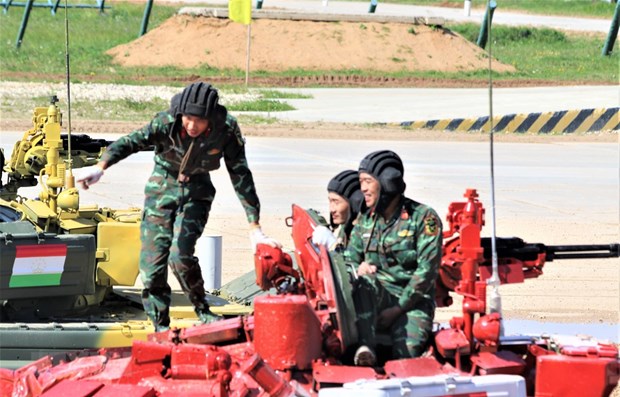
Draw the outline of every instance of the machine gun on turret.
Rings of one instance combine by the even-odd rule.
[[[25,132],[21,139],[15,143],[12,153],[5,165],[4,154],[2,154],[2,161],[3,171],[7,173],[8,179],[4,186],[0,180],[0,199],[9,200],[16,199],[18,188],[23,187],[36,186],[38,182],[37,178],[48,165],[50,149],[55,152],[54,160],[69,158],[72,168],[80,168],[96,164],[99,158],[105,149],[111,142],[104,139],[94,139],[86,135],[76,135],[60,134],[60,129],[62,125],[62,114],[57,105],[58,99],[56,95],[50,97],[50,105],[46,107],[34,107],[32,121],[33,127]],[[61,170],[67,168],[61,161],[58,166]],[[2,175],[0,171],[0,179]]]
[[[592,259],[615,258],[620,256],[619,249],[620,244],[548,245],[541,243],[528,243],[517,237],[497,238],[496,242],[498,259],[500,266],[509,266],[518,262],[522,267],[523,278],[534,278],[542,274],[542,269],[545,263],[557,260],[578,259]],[[484,261],[480,263],[481,276],[490,275],[491,259],[492,254],[491,249],[492,242],[490,237],[480,238]],[[513,277],[509,278],[503,278],[501,282],[506,283],[523,282],[523,279]]]
[[[94,165],[110,142],[103,139],[93,139],[85,135],[61,134],[62,113],[57,105],[58,99],[54,94],[48,107],[34,107],[31,128],[15,143],[11,156],[7,158],[3,168],[8,177],[0,190],[0,293],[1,321],[18,319],[44,319],[54,315],[65,315],[82,311],[91,306],[98,306],[114,285],[133,286],[138,273],[138,251],[141,210],[137,208],[117,210],[95,206],[81,206],[71,169]],[[37,186],[41,188],[37,198],[31,199],[17,195],[19,187]]]
[[[468,189],[464,196],[469,200],[465,202],[453,202],[449,208],[444,236],[443,258],[437,283],[436,300],[438,307],[450,306],[453,302],[449,292],[459,291],[459,285],[462,281],[463,274],[468,274],[471,282],[486,282],[492,275],[491,259],[492,255],[492,241],[490,237],[481,237],[480,232],[485,223],[485,210],[477,198],[478,194],[474,189]],[[499,279],[502,284],[520,283],[529,278],[535,278],[543,274],[543,268],[546,262],[568,259],[587,259],[619,257],[619,244],[579,245],[546,245],[542,243],[528,243],[519,237],[499,238],[495,239],[498,262]]]

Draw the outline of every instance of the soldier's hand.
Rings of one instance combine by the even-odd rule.
[[[104,173],[102,167],[95,165],[96,166],[87,167],[83,169],[79,170],[78,176],[76,181],[79,183],[84,190],[88,190],[89,186],[94,184],[98,182]]]
[[[400,316],[404,313],[403,309],[399,305],[393,306],[383,310],[379,314],[377,318],[377,329],[385,329],[391,326],[396,320]]]
[[[360,276],[375,274],[377,271],[377,266],[370,264],[366,262],[363,262],[358,266],[357,271],[357,275]]]
[[[266,244],[277,248],[281,248],[282,246],[278,241],[265,235],[260,227],[256,227],[251,230],[250,234],[250,238],[252,246],[253,251],[256,252],[256,248],[257,244]]]

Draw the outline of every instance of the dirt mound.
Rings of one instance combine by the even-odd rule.
[[[481,49],[455,33],[441,28],[401,23],[378,23],[293,21],[260,19],[253,22],[251,30],[251,70],[280,71],[291,69],[320,70],[335,70],[352,69],[391,72],[419,70],[426,71],[433,70],[445,72],[466,71],[488,68],[488,59]],[[115,62],[124,66],[175,66],[183,68],[205,67],[245,70],[246,62],[247,30],[246,26],[224,19],[177,15],[133,42],[110,49],[108,54],[113,56]],[[512,66],[494,62],[494,69],[500,72],[515,71]]]

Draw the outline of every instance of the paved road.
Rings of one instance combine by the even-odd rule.
[[[356,168],[363,155],[380,148],[392,149],[401,154],[405,162],[408,192],[421,201],[431,204],[443,215],[450,202],[461,199],[465,187],[479,188],[482,201],[489,204],[489,148],[487,142],[351,141],[346,141],[346,150],[341,150],[345,141],[336,140],[248,137],[247,155],[256,177],[265,213],[284,214],[290,210],[290,204],[294,202],[303,206],[320,209],[325,207],[325,193],[323,187],[332,176],[345,168]],[[618,146],[610,143],[558,143],[542,144],[520,143],[495,143],[495,165],[497,204],[504,217],[522,216],[546,222],[571,217],[575,224],[617,222],[619,216]],[[144,185],[152,167],[152,152],[142,152],[131,156],[118,166],[110,168],[100,183],[82,195],[83,203],[93,202],[118,208],[129,206],[142,206]],[[212,175],[219,192],[213,209],[228,214],[239,214],[240,206],[224,170],[219,170]],[[2,132],[1,146],[8,155],[12,149],[11,144],[22,133]],[[92,136],[115,140],[118,136],[101,134]]]
[[[284,99],[297,110],[282,112],[258,113],[262,115],[291,121],[314,122],[319,121],[357,123],[399,123],[406,121],[448,118],[471,118],[489,115],[489,92],[488,88],[346,88],[298,88],[294,89],[276,88],[280,91],[307,94],[307,99]],[[620,86],[579,86],[512,88],[493,88],[493,112],[495,116],[510,114],[598,108],[620,107]],[[140,100],[156,97],[167,100],[178,91],[179,87],[111,85],[77,83],[72,85],[71,93],[80,97],[95,100],[129,98]],[[44,92],[56,92],[62,100],[66,95],[66,86],[62,83],[26,83],[0,82],[0,97],[17,98],[40,95]],[[225,101],[241,100],[240,94],[223,94]],[[237,116],[242,112],[234,112]]]
[[[493,23],[503,25],[520,26],[535,26],[577,31],[608,32],[611,24],[611,14],[609,19],[581,18],[535,15],[522,13],[503,11],[500,1],[498,7],[494,12]],[[453,8],[405,5],[384,3],[380,1],[374,14],[381,15],[442,17],[448,21],[480,23],[483,19],[484,9],[472,9],[470,15],[466,16],[462,8]],[[324,2],[320,0],[309,1],[305,0],[264,0],[262,9],[267,10],[273,9],[323,13],[344,14],[354,15],[359,14],[368,14],[369,2],[327,1],[327,7],[323,6]],[[225,7],[229,4],[227,0],[212,0],[208,3]],[[183,0],[187,4],[204,4],[204,0]],[[479,0],[474,0],[473,4],[485,4]],[[256,5],[256,0],[252,2]]]
[[[298,92],[309,95],[311,99],[289,99],[285,101],[297,109],[285,112],[275,112],[268,114],[284,120],[365,123],[381,122],[396,123],[406,121],[440,119],[445,118],[471,118],[489,115],[489,88],[473,89],[422,89],[342,88],[307,89],[277,90]],[[620,86],[581,86],[577,87],[509,88],[493,88],[493,112],[495,116],[509,114],[616,107],[620,106]]]

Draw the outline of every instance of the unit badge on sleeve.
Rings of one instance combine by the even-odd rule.
[[[439,227],[438,222],[435,216],[429,216],[424,219],[424,233],[429,236],[433,236],[437,235],[439,231]]]

